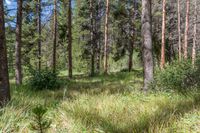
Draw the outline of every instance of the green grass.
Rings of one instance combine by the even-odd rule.
[[[188,97],[172,92],[151,92],[148,94],[144,94],[140,91],[142,86],[142,73],[139,71],[134,71],[130,73],[120,72],[105,76],[102,75],[93,77],[89,77],[82,75],[78,75],[71,81],[65,82],[66,77],[63,72],[61,79],[65,84],[64,88],[54,91],[47,90],[39,91],[31,91],[28,86],[15,87],[15,85],[11,84],[12,94],[12,101],[4,108],[0,110],[0,132],[19,132],[25,133],[30,132],[30,123],[32,119],[32,109],[40,103],[48,108],[47,116],[52,120],[52,125],[48,132],[53,133],[133,133],[156,133],[175,132],[186,133],[192,132],[196,133],[200,132],[200,97],[199,99],[200,94],[195,93]]]

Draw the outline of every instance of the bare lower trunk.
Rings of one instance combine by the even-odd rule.
[[[163,13],[162,22],[162,38],[161,53],[161,59],[160,68],[163,69],[165,65],[165,32],[166,18],[166,0],[163,0],[163,8],[162,15]]]
[[[10,100],[10,92],[9,79],[8,72],[7,57],[6,42],[5,35],[5,31],[4,14],[4,7],[3,0],[0,0],[0,106],[4,106],[3,105]]]
[[[128,66],[128,71],[131,72],[132,71],[133,63],[133,51],[130,51],[129,53]]]
[[[21,47],[22,43],[21,42],[22,26],[22,0],[18,0],[17,3],[17,16],[16,31],[16,38],[15,53],[16,58],[15,63],[15,72],[16,84],[18,85],[22,84],[22,74],[21,59]]]
[[[90,26],[91,24],[90,29],[90,41],[91,45],[90,43],[91,47],[91,73],[90,73],[92,77],[94,75],[95,71],[95,58],[94,45],[94,41],[93,43],[94,39],[94,31],[93,33],[94,27],[93,15],[94,9],[93,11],[94,6],[93,8],[94,1],[92,0],[90,0]]]
[[[71,0],[69,0],[68,16],[68,28],[69,26],[68,33],[68,59],[69,65],[68,63],[69,67],[68,65],[69,78],[72,78],[73,75],[72,70],[72,19],[71,14],[72,16],[71,7]]]
[[[144,74],[144,83],[143,90],[146,91],[148,90],[148,87],[149,83],[153,81],[153,62],[152,45],[152,33],[151,28],[152,30],[151,15],[151,1],[149,0],[142,0],[142,36],[143,52],[143,56]]]
[[[195,10],[194,23],[194,34],[193,41],[192,54],[192,62],[193,68],[195,63],[196,57],[196,44],[197,36],[196,38],[197,30],[197,0],[195,0]]]
[[[39,38],[38,39],[38,69],[40,72],[41,68],[41,0],[38,0],[37,7],[37,16],[38,14],[37,19],[37,30]]]
[[[104,52],[104,73],[107,74],[108,72],[108,23],[109,9],[109,0],[106,0],[106,9],[105,24],[105,37]]]
[[[187,0],[186,3],[187,3],[186,6],[187,6],[186,9],[186,17],[185,32],[185,37],[184,42],[185,40],[184,44],[185,42],[184,47],[184,59],[187,59],[188,55],[188,39],[189,25],[189,18],[190,4],[190,0]]]
[[[180,0],[177,0],[178,16],[178,49],[179,57],[179,61],[181,61],[182,56],[182,52],[181,39],[181,21],[180,8]]]
[[[57,38],[57,0],[54,0],[54,26],[53,41],[53,71],[55,74],[56,70],[56,52]]]

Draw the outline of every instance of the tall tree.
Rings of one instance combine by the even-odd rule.
[[[193,41],[192,54],[192,65],[194,66],[196,58],[196,47],[197,35],[196,37],[197,31],[197,0],[195,0],[195,7],[194,20],[194,34]]]
[[[185,35],[184,42],[185,40],[184,45],[184,59],[187,59],[188,55],[188,40],[189,26],[189,18],[190,4],[190,0],[186,0],[186,15],[185,30]]]
[[[163,5],[162,10],[163,8],[162,15],[162,37],[161,52],[161,61],[160,65],[161,69],[163,69],[165,64],[165,34],[166,20],[166,0],[163,0]]]
[[[105,38],[104,51],[104,73],[107,74],[108,72],[108,23],[109,9],[109,0],[106,0],[106,7],[105,22],[105,36],[104,40]]]
[[[10,93],[9,78],[8,73],[7,56],[6,42],[5,35],[5,30],[4,13],[4,6],[3,1],[5,0],[0,0],[0,104],[1,106],[6,102],[10,100]]]
[[[153,62],[152,45],[152,30],[151,13],[151,0],[142,0],[142,32],[142,36],[143,52],[143,56],[144,74],[144,83],[143,90],[146,91],[148,90],[148,85],[153,79]]]
[[[72,19],[71,15],[72,17],[71,4],[71,0],[69,0],[68,3],[69,4],[68,11],[68,63],[69,67],[68,65],[69,78],[72,78],[73,73],[72,72]]]
[[[92,0],[90,0],[90,38],[91,52],[91,76],[93,76],[95,72],[95,59],[94,44],[94,6],[93,8],[94,4],[94,1]]]
[[[56,52],[57,38],[57,0],[54,0],[54,26],[53,41],[53,71],[55,74],[56,68]]]
[[[22,85],[22,74],[21,59],[21,48],[22,42],[21,44],[22,40],[21,42],[22,30],[22,7],[23,1],[21,0],[17,0],[17,15],[16,30],[16,38],[15,53],[16,58],[15,63],[15,68],[16,66],[15,70],[16,80],[16,84],[20,85],[21,83]]]
[[[179,57],[179,61],[181,61],[182,56],[182,52],[181,39],[181,19],[180,6],[180,0],[177,0],[177,6],[178,10],[177,8],[178,12],[178,51]]]
[[[37,3],[37,8],[36,6],[37,10],[37,25],[38,39],[38,69],[40,72],[41,68],[41,0],[38,0]]]

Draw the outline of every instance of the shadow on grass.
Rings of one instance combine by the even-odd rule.
[[[162,132],[164,128],[168,126],[168,127],[176,120],[180,119],[184,114],[189,112],[193,110],[194,109],[200,108],[200,97],[195,95],[194,100],[192,100],[180,101],[173,105],[164,104],[158,105],[158,109],[154,112],[149,114],[141,114],[143,115],[133,117],[133,116],[128,117],[130,118],[122,119],[125,121],[121,121],[117,123],[113,122],[115,118],[104,117],[99,114],[98,111],[87,111],[83,109],[79,109],[83,112],[80,113],[72,112],[72,116],[76,119],[81,120],[83,124],[85,124],[89,129],[87,130],[95,130],[95,128],[100,127],[102,131],[106,132],[115,133],[149,133]],[[135,121],[134,118],[136,117],[139,117]],[[116,119],[118,119],[117,116]]]

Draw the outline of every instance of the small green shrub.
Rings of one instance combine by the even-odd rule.
[[[42,70],[44,71],[37,71],[33,72],[31,77],[29,81],[29,86],[30,84],[31,88],[38,90],[49,89],[55,89],[60,87],[60,83],[58,79],[57,74],[51,71],[47,70]]]
[[[200,65],[196,65],[194,69],[190,61],[185,61],[179,62],[177,61],[172,64],[167,66],[166,67],[164,70],[160,70],[156,71],[154,85],[152,85],[158,89],[164,89],[164,90],[168,89],[172,89],[180,91],[185,91],[196,87],[198,82],[198,78],[199,80],[200,78],[196,73],[197,73],[197,69],[200,73]]]
[[[33,115],[33,119],[31,125],[31,129],[37,131],[41,133],[44,133],[49,127],[50,129],[51,122],[48,118],[47,119],[45,115],[47,111],[47,108],[44,107],[40,105],[36,107],[32,110]]]

